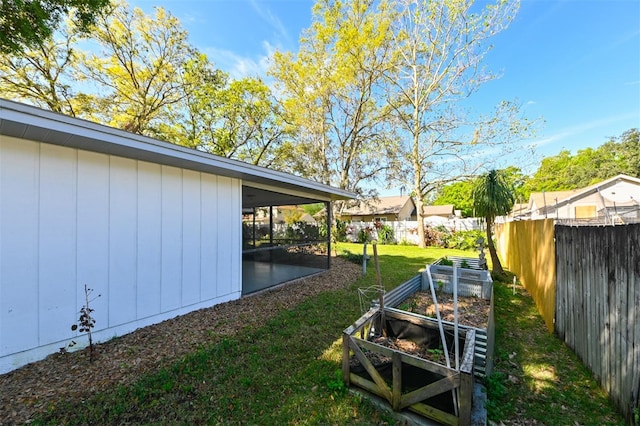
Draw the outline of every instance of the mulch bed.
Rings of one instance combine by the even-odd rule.
[[[61,401],[72,399],[81,400],[118,385],[127,385],[133,383],[141,376],[172,364],[186,354],[193,352],[204,345],[218,341],[224,336],[233,336],[246,327],[257,327],[281,311],[289,309],[306,299],[322,292],[346,288],[361,275],[360,266],[334,257],[331,270],[319,275],[298,280],[264,292],[197,311],[137,330],[131,333],[96,346],[95,362],[89,363],[89,349],[63,354],[54,354],[42,360],[0,376],[0,425],[27,424],[36,414],[46,412],[47,408]]]

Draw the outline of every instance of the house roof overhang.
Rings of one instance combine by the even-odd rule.
[[[0,99],[0,137],[8,136],[95,152],[181,168],[228,177],[241,179],[243,186],[243,207],[254,207],[266,205],[300,204],[310,202],[342,200],[356,198],[353,193],[289,174],[218,156],[88,121],[41,109],[33,106],[2,99]],[[268,201],[268,204],[254,204],[259,201]]]

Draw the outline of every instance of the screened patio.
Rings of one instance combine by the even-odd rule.
[[[243,185],[242,193],[242,295],[250,294],[293,280],[325,271],[330,268],[330,211],[330,202],[322,197],[288,191],[288,193],[258,187]],[[321,209],[320,213],[312,215],[307,212]],[[303,208],[312,205],[315,209]]]

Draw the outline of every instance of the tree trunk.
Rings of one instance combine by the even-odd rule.
[[[418,225],[417,223],[418,239],[419,247],[424,248],[426,247],[425,234],[424,220],[423,215],[423,204],[421,195],[417,195],[415,203],[416,207]]]
[[[497,254],[495,246],[493,242],[493,238],[492,231],[493,221],[486,220],[486,225],[487,243],[492,261],[492,272],[501,275],[505,273],[503,269],[499,258]]]

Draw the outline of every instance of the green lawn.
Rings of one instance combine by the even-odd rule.
[[[375,284],[375,272],[371,261],[366,275],[345,290],[322,293],[308,299],[291,309],[282,311],[258,328],[244,330],[232,338],[227,337],[212,341],[170,367],[140,378],[135,385],[111,389],[83,402],[71,401],[60,404],[36,424],[145,423],[274,424],[363,424],[394,424],[391,417],[377,410],[364,399],[346,391],[342,383],[340,365],[342,331],[360,316],[357,289]],[[501,373],[492,378],[490,388],[496,397],[489,409],[493,420],[507,420],[514,417],[537,419],[545,424],[571,424],[575,420],[582,424],[599,424],[620,422],[601,393],[597,390],[586,371],[561,343],[545,332],[540,317],[532,310],[530,298],[521,294],[513,297],[498,286],[496,293],[498,323],[497,368]],[[446,255],[474,255],[473,253],[440,249],[421,249],[410,246],[378,246],[384,286],[391,289],[414,275],[429,262]],[[339,243],[335,249],[339,252],[361,253],[362,245]],[[549,417],[550,406],[569,417]],[[507,376],[514,373],[519,381],[516,385]],[[515,371],[507,370],[512,364],[520,367]],[[551,367],[555,376],[546,373]],[[523,340],[522,332],[531,336]]]

